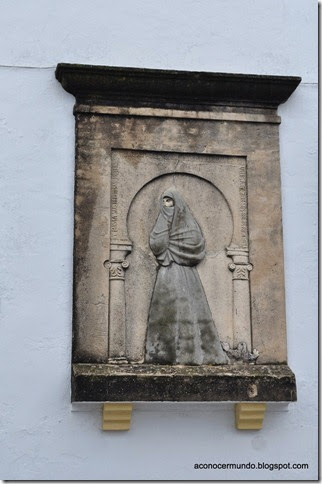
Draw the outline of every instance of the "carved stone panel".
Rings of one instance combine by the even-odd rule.
[[[157,395],[166,400],[233,400],[238,393],[238,400],[294,400],[296,396],[294,376],[287,366],[279,155],[279,147],[277,106],[288,98],[300,79],[294,78],[108,68],[60,64],[56,73],[64,88],[75,95],[76,138],[75,223],[73,346],[73,400],[107,400],[155,400]],[[258,388],[257,394],[242,390],[252,384]],[[162,387],[167,380],[173,382],[173,389]],[[280,387],[281,377],[286,385]]]
[[[112,189],[111,227],[112,235],[117,240],[130,240],[133,248],[129,257],[131,268],[127,275],[125,284],[127,297],[127,351],[130,361],[142,361],[150,300],[156,274],[156,264],[149,245],[149,234],[157,217],[159,206],[159,195],[168,187],[172,185],[176,186],[194,212],[205,236],[207,247],[205,259],[197,267],[220,333],[225,341],[233,345],[233,319],[232,302],[233,292],[231,275],[227,269],[231,261],[227,256],[227,247],[234,246],[248,247],[246,199],[246,177],[241,175],[245,170],[246,160],[242,157],[227,157],[199,155],[177,154],[162,152],[149,152],[130,150],[113,150],[111,183]],[[204,211],[203,198],[209,203],[212,211]],[[250,327],[246,342],[250,342]],[[249,294],[245,304],[249,307]]]

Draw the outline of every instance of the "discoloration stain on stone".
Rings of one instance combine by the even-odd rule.
[[[296,391],[294,374],[286,365],[257,365],[244,367],[218,366],[173,366],[151,365],[91,365],[79,364],[73,366],[73,401],[195,401],[296,401]],[[255,385],[258,393],[255,395]]]

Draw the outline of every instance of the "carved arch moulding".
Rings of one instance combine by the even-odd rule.
[[[279,123],[278,106],[286,101],[300,82],[300,78],[292,77],[192,72],[61,64],[57,64],[56,77],[66,91],[75,96],[76,142],[72,401],[236,401],[241,402],[296,401],[295,378],[287,363],[279,145]]]

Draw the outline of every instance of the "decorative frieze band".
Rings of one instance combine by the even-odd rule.
[[[112,161],[111,174],[111,234],[112,238],[117,238],[118,232],[118,219],[117,215],[118,193],[118,180],[119,172],[117,163],[114,161]]]
[[[247,212],[247,199],[246,166],[242,165],[239,170],[239,182],[240,204],[241,228],[241,235],[242,247],[247,249],[248,245],[248,230],[247,225],[248,227]]]

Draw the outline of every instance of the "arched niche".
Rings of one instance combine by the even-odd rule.
[[[229,206],[223,194],[210,182],[198,176],[180,173],[160,175],[146,184],[137,192],[132,201],[127,215],[127,229],[129,238],[133,244],[132,252],[127,258],[130,265],[125,278],[126,312],[126,328],[127,356],[130,361],[142,361],[144,357],[145,339],[149,307],[156,275],[157,264],[149,246],[149,235],[158,216],[160,205],[160,195],[173,184],[184,198],[202,230],[206,241],[206,257],[197,267],[221,339],[231,343],[233,338],[232,305],[232,279],[227,267],[229,261],[226,255],[226,247],[230,245],[233,235],[233,217]]]

